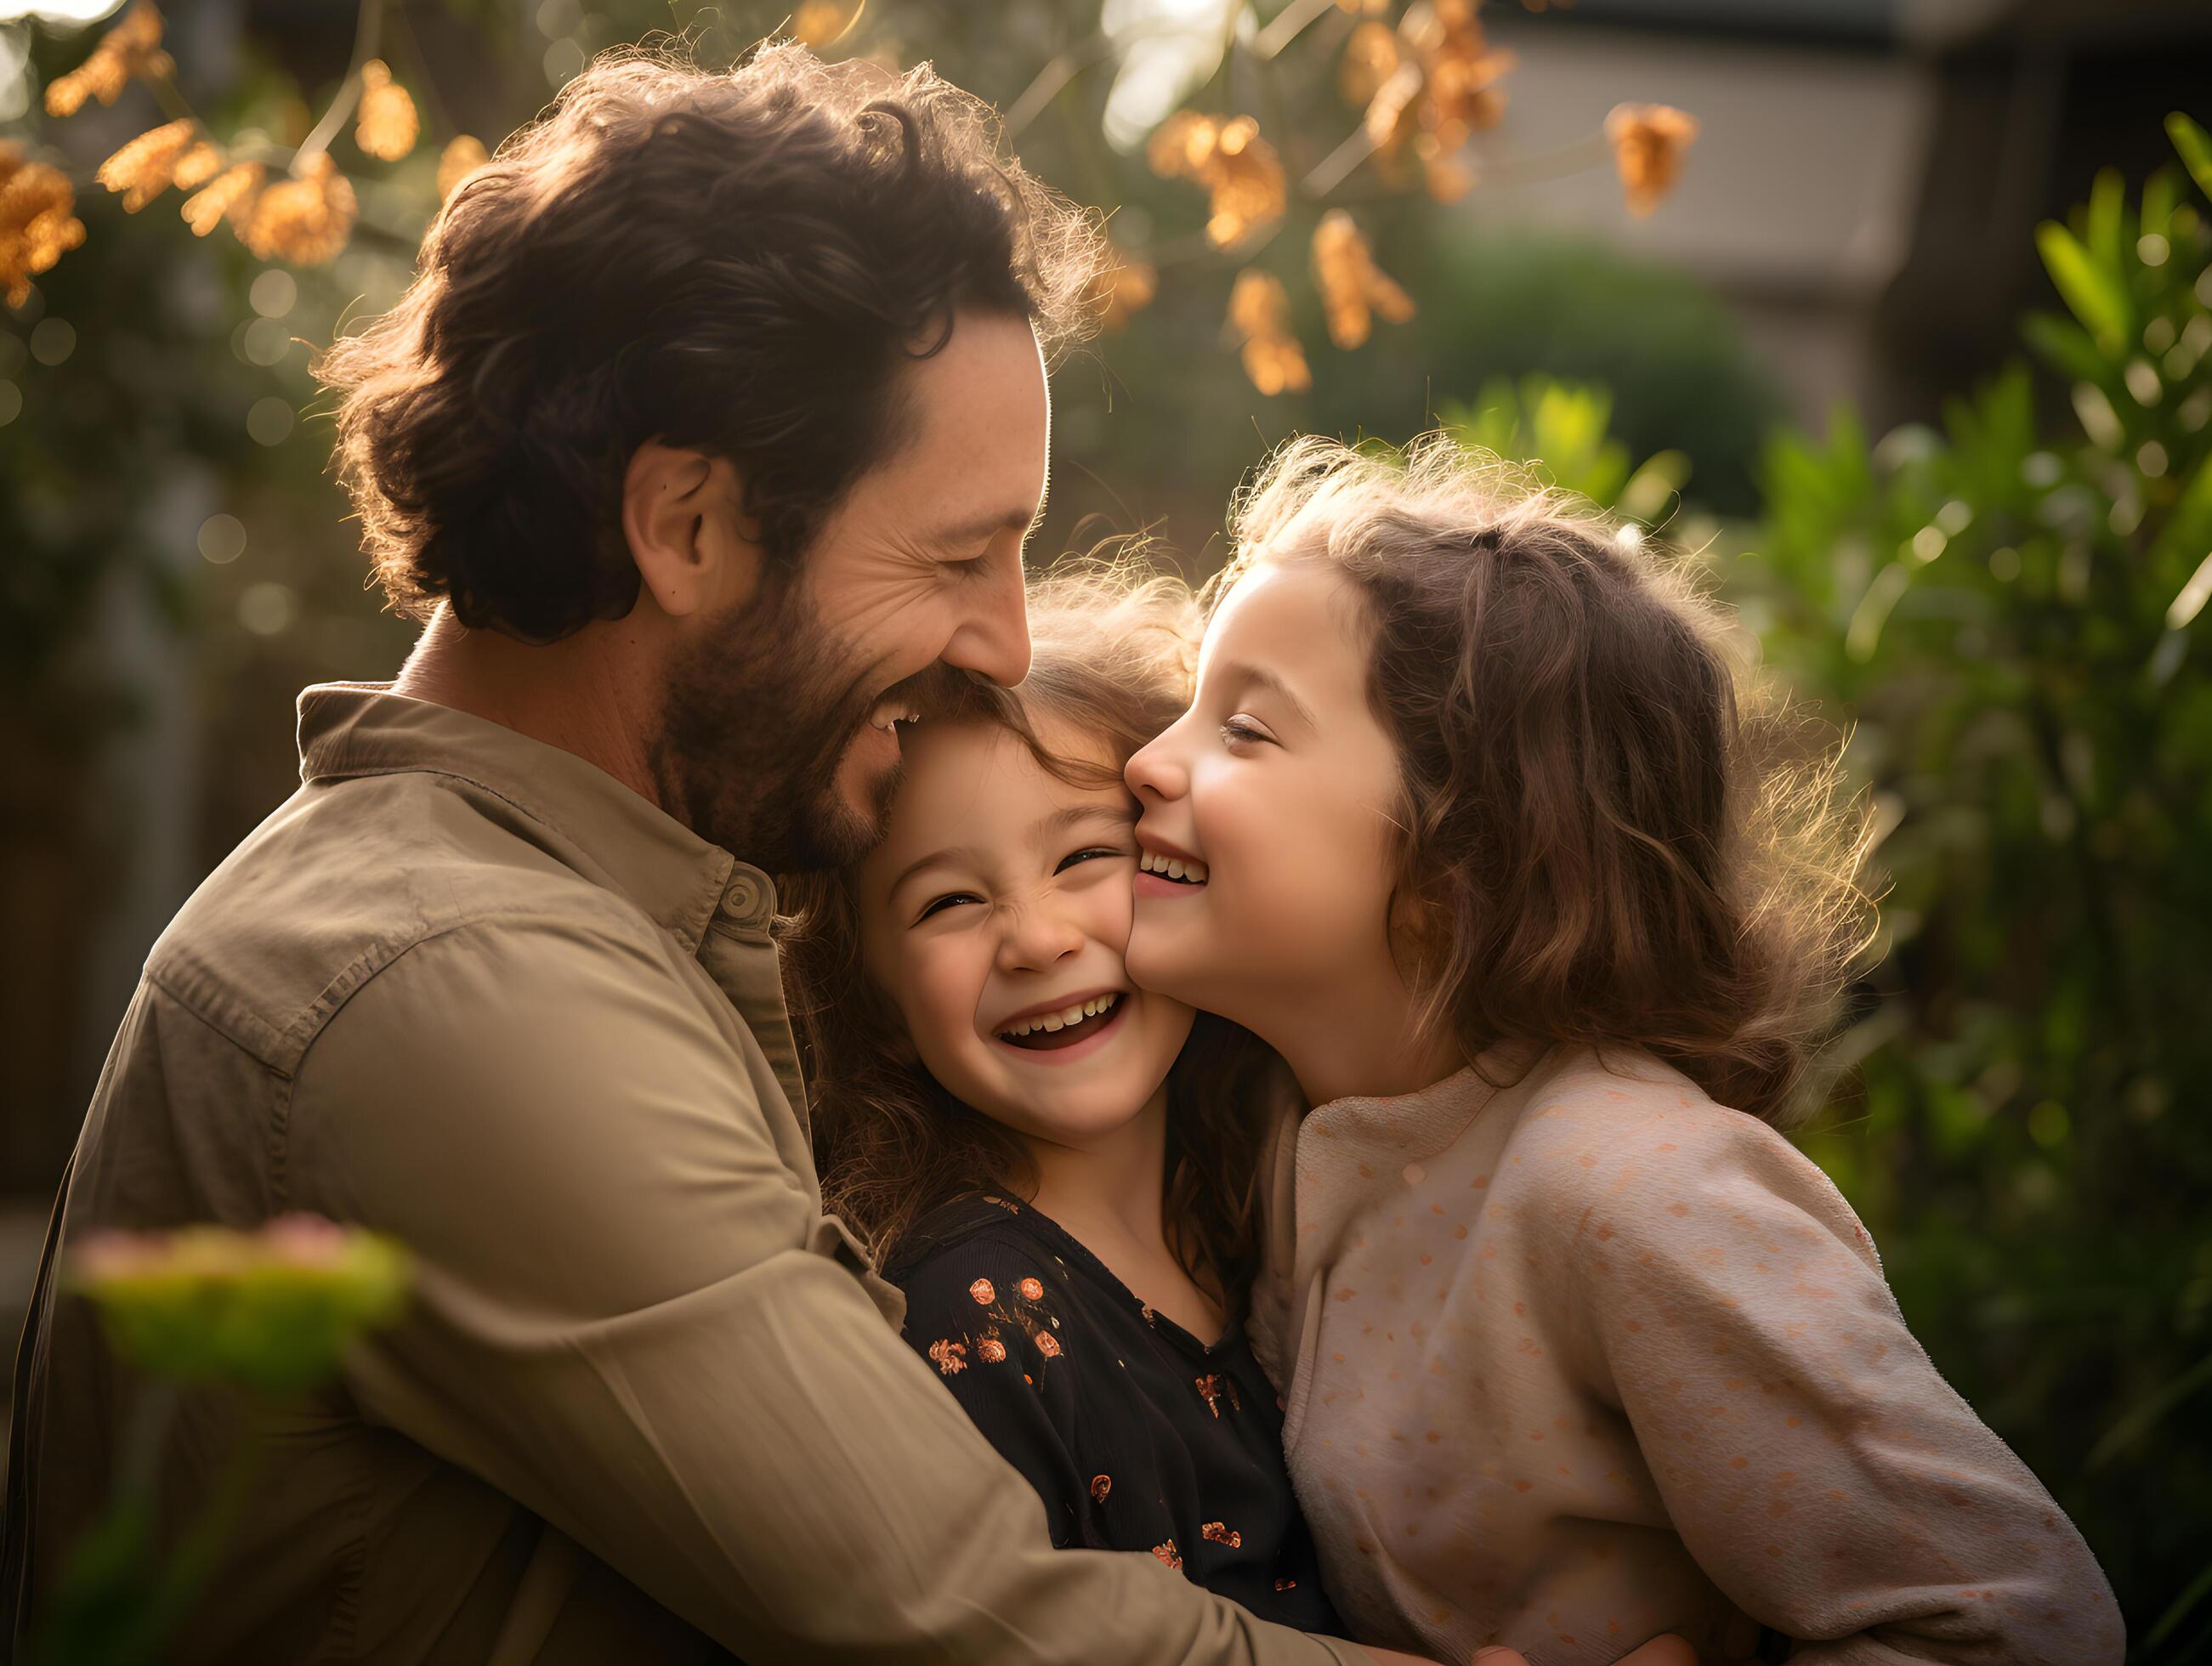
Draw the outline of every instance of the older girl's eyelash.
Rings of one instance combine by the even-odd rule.
[[[1266,742],[1271,739],[1241,718],[1232,718],[1221,726],[1220,733],[1224,739],[1232,741]]]

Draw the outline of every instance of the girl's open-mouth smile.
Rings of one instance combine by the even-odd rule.
[[[996,1043],[1010,1051],[1042,1061],[1064,1062],[1094,1050],[1117,1031],[1128,1001],[1124,991],[1111,991],[1073,1003],[1066,1008],[1032,1015],[997,1032]]]
[[[1139,869],[1133,883],[1135,894],[1139,897],[1190,897],[1204,890],[1209,879],[1208,865],[1195,859],[1160,854],[1149,850],[1139,851]]]

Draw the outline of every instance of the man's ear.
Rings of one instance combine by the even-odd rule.
[[[625,471],[622,518],[625,538],[645,587],[665,613],[676,617],[714,611],[750,598],[761,577],[762,554],[742,511],[742,485],[736,469],[729,461],[650,440],[635,451]]]

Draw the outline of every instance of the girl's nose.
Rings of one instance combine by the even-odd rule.
[[[1180,798],[1187,789],[1188,774],[1180,757],[1181,721],[1135,751],[1125,768],[1125,781],[1143,804]]]
[[[1010,921],[1001,937],[996,964],[1002,972],[1042,970],[1081,948],[1085,936],[1074,921],[1052,907],[1034,905],[1009,909]]]

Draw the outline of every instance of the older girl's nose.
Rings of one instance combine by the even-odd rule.
[[[1177,799],[1187,790],[1188,772],[1179,753],[1183,723],[1180,721],[1133,753],[1125,769],[1125,781],[1142,803]]]

